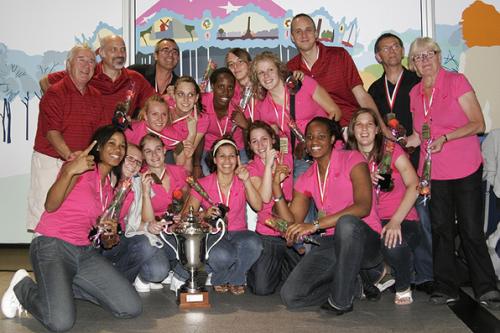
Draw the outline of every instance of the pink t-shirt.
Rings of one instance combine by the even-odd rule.
[[[391,169],[393,170],[392,175],[394,186],[391,192],[379,192],[379,198],[377,208],[380,219],[385,220],[385,219],[390,220],[399,206],[406,192],[406,188],[401,175],[395,166],[395,163],[399,157],[406,154],[399,145],[396,145],[393,153]],[[420,220],[414,207],[412,208],[404,219],[413,221]]]
[[[46,211],[42,214],[40,221],[34,231],[45,236],[57,238],[77,246],[84,246],[91,245],[88,236],[91,229],[96,223],[98,218],[113,199],[113,191],[108,177],[104,185],[101,190],[100,177],[97,168],[96,169],[85,172],[79,178],[71,191],[61,205],[56,211],[50,213]]]
[[[295,98],[295,117],[298,128],[305,134],[305,129],[308,122],[316,116],[320,116],[327,117],[328,115],[324,109],[317,103],[313,100],[313,95],[318,85],[316,81],[306,75],[302,82],[302,86]],[[286,96],[287,102],[286,101],[287,106],[284,111],[282,106],[274,102],[269,92],[264,99],[257,106],[259,119],[266,122],[271,125],[275,125],[282,129],[280,136],[284,133],[290,140],[290,130],[287,123],[290,118],[289,103],[290,96],[287,92]],[[284,119],[283,116],[283,112],[285,112]]]
[[[274,201],[271,200],[269,203],[263,203],[263,209],[257,213],[257,219],[256,232],[263,235],[280,236],[279,232],[265,225],[265,220],[272,215],[272,209],[274,205]],[[259,177],[262,179],[265,169],[265,165],[263,160],[259,156],[255,155],[253,160],[250,161],[247,165],[247,169],[250,173],[250,177]],[[288,202],[292,199],[293,185],[293,174],[292,174],[284,180],[282,184],[282,190],[285,198]],[[293,170],[293,159],[290,153],[284,156],[284,164],[290,167],[290,170]]]
[[[167,139],[170,142],[165,144],[167,150],[174,150],[176,145],[180,142],[186,140],[189,134],[187,123],[187,117],[183,117],[176,120],[169,126],[165,127],[161,133],[165,143]],[[202,133],[206,132],[208,118],[201,115],[200,114],[197,123],[197,132]]]
[[[473,89],[464,75],[440,69],[434,85],[433,101],[428,114],[430,120],[431,136],[436,139],[443,135],[451,132],[467,124],[469,120],[459,103],[459,98]],[[463,178],[477,171],[482,162],[482,158],[478,136],[472,135],[463,138],[452,140],[444,144],[441,152],[432,154],[431,178],[435,180],[446,180]],[[423,84],[419,83],[410,91],[410,106],[413,117],[413,125],[421,140],[420,158],[418,172],[421,176],[427,144],[422,137],[422,126],[424,122],[424,107],[423,103],[424,97]]]
[[[321,200],[320,189],[320,185],[317,175],[318,166],[316,161],[303,175],[299,176],[295,183],[294,190],[303,194],[308,197],[312,197],[319,211],[322,211],[329,215],[333,214],[353,204],[354,203],[353,192],[353,186],[350,178],[350,174],[353,167],[360,163],[366,163],[364,157],[357,151],[345,151],[333,149],[331,156],[331,161],[324,193],[323,200]],[[371,229],[380,234],[382,227],[376,211],[375,198],[373,198],[370,214],[362,219]],[[334,228],[328,228],[326,234],[331,236],[334,232]]]
[[[165,189],[161,184],[152,183],[151,187],[152,193],[151,201],[155,217],[163,215],[166,211],[168,207],[172,202],[172,197],[173,191],[178,189],[182,189],[186,187],[186,182],[187,174],[185,169],[181,166],[171,165],[165,164],[165,177],[168,176],[170,181],[170,187],[168,193]]]
[[[126,129],[125,134],[127,142],[137,145],[139,145],[141,140],[146,134],[151,133],[158,135],[164,144],[166,149],[171,150],[180,142],[171,134],[171,130],[164,128],[161,132],[157,132],[149,128],[145,120],[140,121],[132,122],[131,125],[132,129]]]
[[[200,129],[205,131],[205,141],[204,150],[206,151],[210,150],[214,142],[226,135],[231,134],[233,124],[231,120],[231,115],[234,109],[232,105],[229,105],[228,114],[221,119],[218,119],[213,106],[213,93],[202,94],[202,103],[204,107],[205,113],[204,117],[208,117],[208,122],[205,129],[203,125],[200,125]],[[242,128],[237,127],[234,133],[233,138],[239,150],[244,149],[244,142]]]
[[[200,184],[214,203],[222,203],[231,208],[230,209],[226,216],[228,223],[228,231],[238,231],[247,230],[246,215],[246,196],[243,182],[235,176],[233,179],[233,183],[230,189],[229,198],[226,198],[223,194],[219,195],[219,190],[216,172],[198,180]],[[191,195],[201,202],[201,206],[205,209],[209,208],[210,204],[191,188]]]

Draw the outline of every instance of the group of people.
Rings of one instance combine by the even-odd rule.
[[[154,50],[155,64],[124,67],[127,52],[121,36],[103,37],[98,52],[102,60],[96,65],[95,53],[86,46],[75,46],[68,54],[66,71],[51,74],[40,82],[43,90],[32,162],[29,229],[35,231],[30,250],[36,284],[25,270],[17,271],[2,299],[1,309],[7,318],[13,318],[24,308],[51,331],[69,330],[75,322],[75,298],[91,301],[111,311],[118,319],[139,316],[143,308],[138,293],[160,288],[171,271],[178,281],[188,277],[161,233],[193,209],[204,220],[224,219],[228,232],[212,250],[206,268],[215,292],[241,295],[248,290],[257,295],[269,295],[279,291],[284,304],[290,308],[320,305],[323,310],[339,315],[352,311],[355,298],[380,299],[380,293],[395,283],[395,304],[404,305],[413,303],[412,284],[429,293],[431,303],[444,304],[458,301],[461,282],[455,258],[455,237],[460,236],[474,294],[483,305],[494,308],[500,307],[500,295],[482,231],[481,153],[477,134],[484,132],[484,120],[473,89],[464,76],[442,69],[440,48],[431,38],[417,38],[411,45],[408,56],[410,71],[403,67],[404,47],[398,35],[384,33],[375,43],[375,58],[384,67],[384,74],[366,91],[351,56],[342,48],[325,46],[320,42],[313,18],[301,13],[291,20],[291,37],[299,52],[286,65],[272,52],[259,53],[253,60],[247,50],[235,48],[226,53],[226,67],[216,68],[210,76],[211,92],[202,92],[193,78],[174,74],[180,51],[174,39],[160,39]],[[122,203],[117,229],[123,230],[119,243],[110,248],[92,246],[89,233],[99,219],[125,181],[132,184]],[[111,122],[118,106],[132,119],[129,127]],[[247,212],[250,208],[258,213],[255,232],[248,229]],[[186,176],[193,176],[207,195],[187,185]],[[169,221],[161,217],[175,215]]]

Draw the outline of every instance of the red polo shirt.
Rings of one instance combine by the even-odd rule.
[[[110,124],[117,104],[124,102],[129,91],[133,91],[133,96],[131,100],[129,111],[129,116],[136,116],[136,110],[140,109],[148,98],[156,93],[152,86],[146,81],[142,75],[135,71],[124,68],[121,72],[120,76],[114,81],[102,71],[102,63],[98,63],[96,67],[94,75],[89,84],[99,90],[102,95],[102,103],[104,107],[105,117]],[[52,84],[60,80],[66,75],[65,71],[48,74],[49,83]]]
[[[316,43],[319,48],[319,56],[310,71],[304,62],[300,53],[290,60],[287,64],[289,71],[299,70],[315,79],[322,87],[326,89],[332,98],[342,111],[342,117],[340,121],[341,126],[347,126],[353,114],[360,107],[351,91],[355,86],[363,84],[355,64],[347,51],[341,47],[328,47],[319,42]]]
[[[105,124],[103,116],[103,107],[101,101],[101,95],[98,90],[88,85],[84,95],[80,93],[69,76],[65,76],[64,78],[50,87],[43,96],[39,104],[39,110],[37,130],[34,146],[34,150],[43,154],[57,158],[61,158],[46,138],[48,130],[56,130],[60,132],[71,151],[76,151],[85,149],[88,145],[95,130],[99,127]]]

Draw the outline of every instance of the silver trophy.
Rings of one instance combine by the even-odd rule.
[[[241,98],[239,106],[243,110],[245,109],[253,94],[251,85],[247,86],[246,86],[243,92],[243,94]]]
[[[191,207],[187,216],[179,223],[173,225],[165,230],[165,234],[172,235],[176,240],[176,247],[168,242],[163,233],[160,234],[165,243],[173,249],[176,254],[176,258],[184,267],[188,271],[190,275],[185,284],[180,287],[179,302],[181,308],[190,308],[211,307],[208,298],[208,293],[205,289],[204,283],[199,286],[198,279],[198,274],[204,267],[206,261],[208,260],[211,249],[221,240],[225,233],[225,222],[221,219],[217,219],[214,229],[208,223],[200,222],[199,218],[193,213],[193,207]],[[208,235],[220,233],[220,235],[215,242],[208,248]]]

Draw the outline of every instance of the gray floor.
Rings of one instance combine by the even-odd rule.
[[[109,313],[90,303],[77,301],[77,321],[72,332],[218,332],[301,332],[411,332],[469,332],[467,326],[455,316],[447,306],[432,306],[427,303],[427,296],[419,292],[414,292],[415,302],[409,306],[397,306],[393,304],[393,294],[387,291],[379,302],[357,301],[353,312],[337,317],[319,312],[317,307],[300,311],[288,311],[281,303],[278,295],[260,297],[249,294],[238,296],[210,293],[212,308],[207,310],[180,311],[175,302],[175,295],[167,287],[162,290],[142,294],[144,311],[140,317],[129,320],[114,319]],[[46,330],[30,316],[21,318],[0,320],[0,332],[42,332]],[[3,294],[13,273],[9,272],[0,272],[0,290]]]

